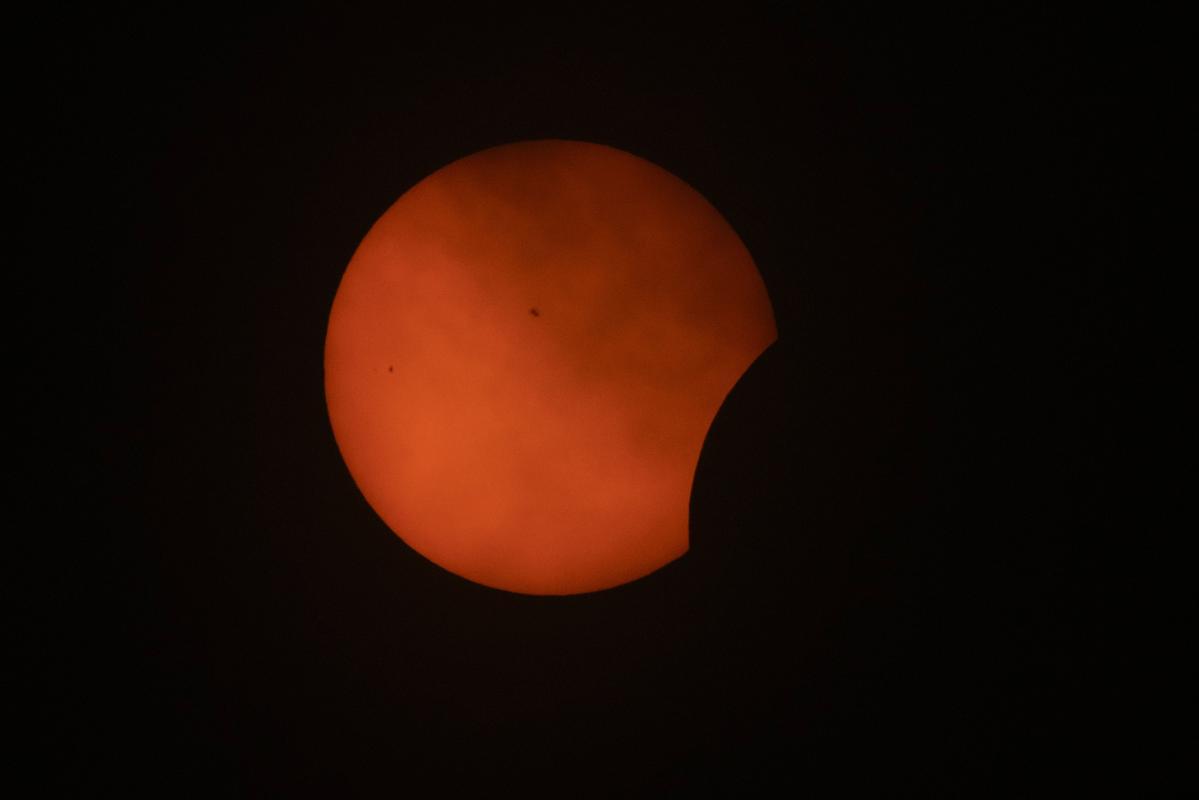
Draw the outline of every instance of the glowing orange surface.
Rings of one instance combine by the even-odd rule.
[[[477,583],[526,594],[569,594],[606,588],[642,577],[687,552],[690,484],[706,432],[727,392],[777,334],[770,302],[751,256],[720,214],[688,185],[649,162],[612,148],[579,142],[539,141],[500,146],[462,159],[432,174],[401,197],[373,226],[346,268],[330,313],[325,355],[325,387],[332,428],[346,464],[369,504],[407,544],[442,567]]]

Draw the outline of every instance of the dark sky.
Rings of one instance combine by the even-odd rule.
[[[30,140],[23,164],[42,186],[31,206],[56,221],[40,252],[64,283],[41,296],[79,312],[77,329],[43,363],[79,395],[74,412],[89,467],[64,477],[76,502],[61,503],[56,565],[39,574],[26,614],[45,635],[23,661],[51,688],[39,695],[31,739],[49,786],[221,796],[358,797],[428,785],[482,787],[499,794],[634,796],[785,785],[796,791],[1067,793],[1129,774],[1140,753],[1113,743],[1124,698],[1101,691],[1123,664],[1103,643],[1120,612],[1101,544],[1116,518],[1108,461],[1117,450],[1115,377],[1127,320],[1117,300],[1129,242],[1127,185],[1120,157],[1126,62],[1121,40],[1063,15],[827,19],[783,12],[512,14],[319,13],[306,6],[252,17],[98,11],[32,27],[43,38],[21,94],[50,131]],[[429,563],[398,540],[364,503],[339,457],[324,411],[321,346],[339,276],[367,228],[403,192],[435,169],[486,146],[534,138],[583,139],[628,150],[680,176],[719,208],[755,257],[773,299],[781,338],[735,388],[706,441],[692,496],[692,552],[649,578],[608,592],[565,598],[515,596],[468,583]],[[18,327],[38,321],[18,308]]]

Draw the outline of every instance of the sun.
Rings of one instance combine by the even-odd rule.
[[[325,390],[332,429],[344,461],[367,502],[401,539],[427,558],[463,578],[507,591],[535,594],[569,594],[604,589],[643,577],[687,552],[689,490],[704,437],[726,394],[777,334],[766,287],[747,249],[728,223],[697,191],[668,172],[629,153],[598,144],[550,140],[515,143],[481,151],[438,170],[402,195],[371,228],[345,270],[330,312],[325,351]]]

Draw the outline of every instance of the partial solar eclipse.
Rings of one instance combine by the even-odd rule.
[[[400,197],[372,227],[349,262],[332,303],[325,348],[325,390],[332,431],[351,475],[370,506],[404,542],[436,564],[470,581],[513,592],[556,596],[600,590],[641,578],[683,555],[688,549],[688,511],[692,479],[706,433],[729,390],[777,335],[766,288],[747,249],[726,221],[698,192],[668,172],[627,152],[591,143],[551,140],[504,145],[472,154],[433,173]]]

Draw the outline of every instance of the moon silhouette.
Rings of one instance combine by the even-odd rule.
[[[349,471],[370,506],[405,543],[444,569],[480,584],[518,593],[560,595],[602,590],[643,577],[686,553],[689,545],[688,510],[692,479],[707,429],[736,380],[777,337],[770,299],[751,255],[722,215],[688,184],[646,160],[607,146],[549,139],[504,145],[469,155],[433,173],[400,197],[369,230],[344,272],[330,311],[325,350],[325,390],[332,431]]]

